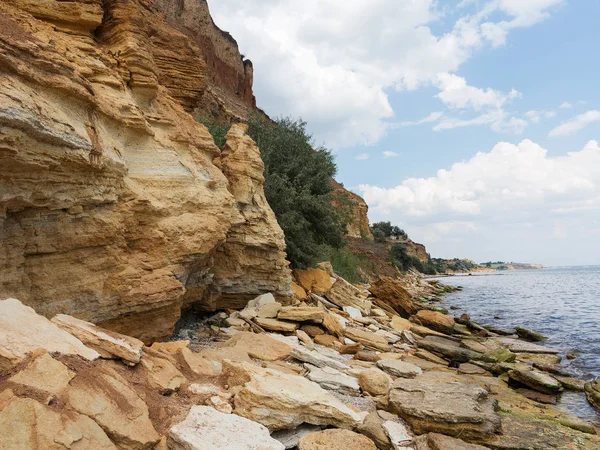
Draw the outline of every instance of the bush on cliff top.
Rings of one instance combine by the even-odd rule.
[[[314,148],[311,137],[306,130],[306,123],[298,119],[282,118],[272,121],[259,114],[252,114],[248,120],[248,135],[257,143],[265,166],[265,195],[285,235],[287,257],[293,268],[304,268],[322,261],[326,255],[332,255],[342,263],[336,264],[351,272],[350,260],[334,250],[344,247],[345,222],[341,216],[332,206],[332,187],[331,178],[336,174],[336,166],[332,154],[325,148]],[[230,125],[207,119],[200,119],[212,135],[216,145],[222,150]]]
[[[265,167],[265,192],[267,199],[277,218],[278,222],[285,234],[287,256],[293,267],[301,268],[316,264],[327,247],[342,248],[344,240],[345,222],[332,206],[331,201],[332,186],[331,179],[336,174],[336,167],[333,156],[326,148],[313,146],[311,137],[306,130],[306,123],[299,119],[281,118],[273,122],[266,119],[258,114],[252,114],[248,121],[248,134],[258,144]]]

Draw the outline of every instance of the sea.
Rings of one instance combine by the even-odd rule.
[[[532,270],[504,271],[453,276],[439,279],[444,283],[455,286],[462,286],[463,290],[445,296],[446,306],[457,308],[450,312],[458,316],[464,312],[480,324],[488,324],[507,329],[517,326],[523,326],[542,333],[549,338],[544,344],[561,350],[563,358],[562,364],[580,378],[588,380],[600,377],[600,266],[579,266],[575,267],[560,267]],[[583,393],[564,392],[557,407],[585,419],[600,422],[600,414],[587,402]],[[574,353],[579,356],[572,361],[565,358],[567,353]]]

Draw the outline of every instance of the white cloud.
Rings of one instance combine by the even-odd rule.
[[[579,115],[563,123],[550,131],[549,136],[553,137],[560,136],[566,136],[571,135],[583,129],[592,123],[600,121],[600,110],[591,110]]]
[[[361,153],[354,158],[357,160],[367,160],[369,158],[369,154],[367,153]]]
[[[469,160],[455,164],[447,170],[441,169],[432,178],[411,178],[394,187],[388,188],[370,185],[360,185],[358,190],[368,204],[372,220],[389,220],[403,227],[417,240],[424,239],[425,243],[437,243],[430,248],[439,256],[469,256],[481,259],[495,256],[484,251],[503,251],[503,245],[514,254],[504,254],[506,258],[518,258],[521,250],[538,241],[539,247],[528,249],[540,255],[546,254],[553,236],[566,240],[565,245],[577,245],[586,250],[590,242],[583,242],[586,235],[599,234],[600,229],[589,224],[600,221],[600,147],[597,141],[591,141],[581,150],[558,157],[548,156],[547,151],[530,140],[525,140],[517,145],[501,142],[488,153],[479,152]],[[455,241],[460,242],[455,248],[450,243]],[[589,256],[598,258],[595,252]],[[529,252],[524,258],[532,258]]]
[[[544,118],[551,118],[556,116],[556,112],[551,110],[530,110],[525,113],[525,117],[532,123],[536,124],[540,122]]]
[[[541,208],[550,211],[569,206],[571,211],[584,209],[590,205],[600,206],[600,148],[597,141],[590,141],[583,150],[560,157],[548,157],[546,150],[529,140],[524,140],[518,145],[503,142],[498,144],[488,153],[478,153],[468,161],[454,164],[449,170],[440,169],[435,177],[406,179],[402,184],[392,188],[364,185],[359,186],[359,190],[373,211],[396,214],[411,218],[425,218],[433,222],[446,221],[441,219],[451,217],[456,220],[470,220],[474,217],[485,215],[496,215],[527,213],[533,208]]]
[[[399,154],[395,152],[391,151],[383,151],[382,154],[384,158],[391,158],[399,156]]]
[[[516,117],[512,117],[502,109],[488,111],[487,112],[475,117],[467,119],[452,117],[444,118],[437,124],[433,128],[434,131],[440,131],[471,126],[478,126],[487,125],[494,131],[500,133],[504,133],[521,134],[528,124],[527,120]]]
[[[530,0],[526,1],[492,0],[481,2],[484,6],[480,11],[473,11],[474,5],[466,6],[450,30],[436,33],[430,28],[442,14],[436,0],[415,0],[408,2],[393,0],[346,0],[342,5],[337,0],[249,0],[242,2],[231,0],[208,1],[216,24],[229,32],[238,40],[242,52],[254,61],[255,91],[260,106],[273,116],[282,115],[302,116],[306,120],[317,141],[336,148],[375,143],[385,135],[389,121],[395,115],[386,93],[390,88],[414,90],[435,81],[439,73],[453,73],[487,43],[501,45],[510,29],[528,26],[546,18],[550,7],[559,4],[560,0]]]
[[[401,127],[405,127],[414,126],[430,123],[436,122],[443,117],[443,113],[441,112],[433,112],[424,118],[416,121],[405,121],[398,124],[397,126]]]
[[[573,108],[573,105],[569,102],[564,101],[560,106],[560,109],[569,109]]]
[[[433,83],[441,92],[435,96],[449,107],[458,109],[471,108],[477,111],[487,107],[501,108],[507,103],[517,98],[521,98],[521,93],[513,89],[508,94],[489,88],[484,90],[467,84],[466,79],[450,73],[439,73]]]

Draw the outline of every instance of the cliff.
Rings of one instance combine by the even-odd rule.
[[[345,189],[342,185],[334,180],[332,180],[333,188],[333,205],[343,216],[347,220],[346,231],[347,236],[354,238],[373,238],[369,227],[368,212],[368,206],[365,201],[361,197],[354,193]]]
[[[205,1],[134,0],[18,1],[0,5],[0,298],[14,296],[47,317],[63,312],[148,341],[170,335],[182,309],[194,305],[202,309],[226,307],[268,290],[283,299],[290,294],[290,275],[285,259],[283,235],[265,199],[262,187],[262,164],[258,150],[240,126],[233,127],[222,155],[204,126],[198,124],[192,115],[211,110],[215,115],[240,116],[253,107],[251,64],[242,60],[234,40],[213,25]]]

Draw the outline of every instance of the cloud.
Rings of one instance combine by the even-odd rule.
[[[361,153],[354,158],[357,160],[367,160],[369,158],[369,154],[367,153]]]
[[[451,117],[444,118],[432,128],[435,131],[440,131],[471,126],[478,126],[487,125],[494,131],[500,133],[504,133],[521,134],[528,124],[527,120],[516,117],[512,117],[502,109],[488,111],[487,112],[472,118],[466,119]]]
[[[563,123],[550,131],[549,136],[553,137],[560,136],[568,136],[573,134],[583,129],[592,123],[600,121],[600,110],[591,110],[579,115]]]
[[[249,0],[242,2],[231,0],[209,0],[211,11],[217,26],[230,32],[238,40],[242,52],[254,62],[256,95],[260,106],[273,116],[284,115],[303,116],[317,142],[336,148],[374,144],[384,136],[394,115],[388,96],[391,90],[414,90],[438,81],[438,74],[453,74],[478,51],[488,44],[501,45],[511,29],[529,26],[547,17],[551,7],[561,3],[556,0],[507,1],[491,0],[483,2],[484,7],[478,10],[475,4],[466,5],[450,28],[439,32],[432,30],[432,24],[437,26],[444,12],[436,0],[416,0],[408,2],[393,0],[346,0],[342,6],[335,0]],[[475,105],[478,100],[472,99],[468,103]]]
[[[429,123],[436,122],[443,116],[443,112],[433,112],[424,118],[416,121],[406,121],[402,122],[397,125],[399,127],[404,127],[415,126]]]
[[[499,109],[514,99],[522,97],[520,93],[514,89],[507,94],[490,88],[484,90],[467,84],[466,79],[450,73],[439,73],[433,83],[441,92],[435,96],[449,107],[458,109],[471,108],[477,111],[487,107],[493,107]]]
[[[556,112],[551,110],[530,110],[525,113],[525,117],[532,123],[536,124],[540,122],[543,118],[551,118],[556,116]]]
[[[488,153],[478,153],[468,161],[457,163],[447,170],[442,169],[432,178],[412,178],[395,187],[387,188],[370,185],[360,185],[358,189],[370,206],[370,210],[380,215],[424,224],[486,220],[510,221],[520,218],[535,216],[539,214],[558,215],[571,214],[592,209],[600,209],[600,148],[597,141],[590,141],[583,150],[558,157],[549,157],[546,150],[528,139],[517,145],[504,142],[499,143]]]
[[[573,108],[573,105],[570,103],[565,101],[565,102],[562,103],[559,108],[562,109],[569,109]]]
[[[395,152],[391,151],[383,151],[382,154],[384,158],[393,158],[399,156],[399,154]]]
[[[492,259],[513,260],[560,264],[598,264],[598,247],[590,244],[600,241],[600,147],[597,141],[591,141],[581,150],[557,157],[549,156],[547,151],[530,140],[524,140],[517,145],[504,142],[498,143],[491,151],[478,153],[470,159],[440,170],[431,178],[410,178],[396,186],[388,188],[372,185],[361,185],[357,189],[369,205],[369,214],[372,221],[389,220],[405,229],[414,240],[425,243],[433,257],[467,257],[481,261]]]

